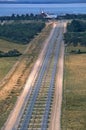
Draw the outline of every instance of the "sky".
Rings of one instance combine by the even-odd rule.
[[[6,1],[10,1],[23,2],[27,1],[28,2],[41,2],[39,3],[43,2],[47,3],[45,2],[56,2],[59,3],[57,2],[66,3],[72,3],[70,2],[74,3],[77,2],[78,3],[82,3],[82,2],[86,3],[86,0],[0,0],[0,2]]]

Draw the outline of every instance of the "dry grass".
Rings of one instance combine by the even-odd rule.
[[[66,47],[66,51],[70,53],[72,51],[76,51],[80,49],[81,52],[86,52],[86,47],[82,46],[79,46],[79,45],[75,47],[71,45],[71,46]]]
[[[65,58],[65,62],[64,79],[64,83],[63,100],[62,117],[62,130],[86,130],[86,54],[81,54],[83,55],[67,55]]]
[[[13,49],[17,49],[18,50],[22,53],[25,49],[27,46],[27,45],[18,44],[10,42],[9,42],[5,40],[0,39],[0,51],[5,51],[5,52]]]
[[[0,58],[0,79],[1,81],[10,70],[17,60],[17,58],[15,57],[13,58]]]

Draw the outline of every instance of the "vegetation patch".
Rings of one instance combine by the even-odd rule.
[[[41,20],[42,21],[46,21],[46,19],[44,19],[44,17],[40,14],[36,14],[35,16],[32,12],[31,14],[21,14],[23,15],[16,14],[18,15],[13,14],[10,16],[0,16],[0,19],[2,23],[5,21],[13,21],[13,20],[17,21],[17,22],[21,20],[25,21],[26,20],[31,20],[29,21],[33,20],[36,21]]]
[[[62,19],[67,19],[65,20],[69,19],[67,20],[76,19],[81,19],[79,20],[83,19],[81,20],[86,20],[86,14],[67,14],[59,16],[56,18],[61,20]]]
[[[82,46],[77,46],[69,45],[71,46],[66,46],[66,53],[71,54],[85,54],[86,52],[86,47]]]
[[[0,39],[0,50],[4,52],[7,52],[11,50],[16,49],[21,53],[23,53],[26,48],[27,48],[28,44],[27,45],[19,44],[12,42],[11,42],[4,40]]]
[[[67,31],[64,36],[65,44],[66,42],[65,51],[65,58],[64,81],[63,98],[62,111],[62,130],[85,130],[86,128],[86,108],[86,72],[86,36],[86,21],[80,20],[73,20],[72,22],[67,25]]]
[[[86,108],[85,110],[86,106],[86,76],[86,54],[81,55],[81,54],[79,55],[69,54],[65,56],[65,62],[64,79],[64,84],[63,97],[62,114],[62,130],[85,130],[86,128]]]
[[[26,23],[22,23],[12,22],[14,23],[6,24],[0,24],[0,38],[3,39],[10,41],[16,42],[19,43],[26,44],[30,42],[33,37],[34,39],[34,36],[38,34],[40,31],[41,33],[41,30],[45,27],[45,23],[43,22],[34,22]]]
[[[7,52],[0,51],[0,57],[14,57],[22,55],[21,54],[18,50],[14,49],[12,50],[11,50]]]
[[[0,58],[0,81],[3,79],[10,70],[15,63],[18,59],[17,57],[10,57],[12,58],[8,57],[7,58],[3,57],[5,58]]]
[[[86,46],[86,21],[80,20],[74,20],[70,23],[68,23],[67,27],[67,31],[64,35],[64,39],[66,44],[69,45],[77,46],[78,45],[82,46]]]
[[[12,67],[16,62],[17,60],[18,62],[19,57],[4,57],[0,58],[0,82],[10,70]],[[1,40],[0,38],[0,50],[5,53],[11,51],[9,50],[14,50],[14,48],[19,50],[20,53],[23,53],[25,49],[27,46],[28,45],[22,45],[10,42],[9,42],[5,40]]]

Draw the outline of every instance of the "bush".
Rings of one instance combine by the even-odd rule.
[[[41,30],[45,27],[45,23],[43,22],[35,22],[31,23],[27,23],[29,24],[24,23],[20,23],[8,24],[0,25],[0,38],[15,42],[19,43],[26,44],[30,42],[33,37],[34,39],[34,36],[38,34],[40,31],[41,33]]]
[[[15,50],[11,50],[7,52],[4,52],[0,51],[0,57],[11,57],[20,56],[21,54],[18,50],[14,49]]]
[[[67,31],[64,35],[64,39],[66,44],[69,45],[73,44],[71,45],[76,46],[78,45],[78,44],[82,46],[86,46],[86,22],[84,21],[78,20],[74,20],[70,23],[68,23],[67,27]]]

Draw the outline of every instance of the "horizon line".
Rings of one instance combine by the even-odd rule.
[[[13,3],[18,4],[26,4],[24,3],[31,4],[73,4],[86,3],[86,2],[32,2],[24,1],[26,2],[21,1],[23,2],[15,1],[0,1],[0,3],[5,4],[6,3],[13,4],[11,3],[15,4]]]

